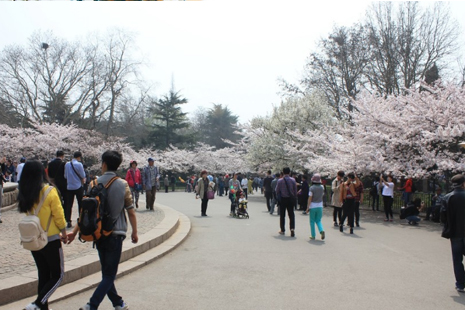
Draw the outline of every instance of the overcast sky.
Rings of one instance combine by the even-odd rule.
[[[327,36],[334,25],[349,25],[364,18],[366,8],[370,5],[371,1],[272,1],[260,1],[206,0],[202,2],[0,2],[0,49],[9,44],[25,44],[29,36],[36,30],[52,30],[57,36],[72,40],[84,36],[93,30],[104,32],[107,28],[120,27],[136,32],[136,52],[148,63],[142,72],[148,83],[154,85],[153,92],[157,97],[169,91],[173,75],[176,89],[190,101],[183,109],[188,112],[194,111],[200,106],[210,108],[214,102],[226,105],[239,117],[241,122],[248,121],[254,116],[268,114],[280,101],[277,79],[281,77],[294,83],[301,77],[303,67],[310,52],[314,51],[319,38]],[[464,29],[465,1],[455,1],[450,4],[455,17]],[[462,31],[461,42],[465,47],[465,35]]]

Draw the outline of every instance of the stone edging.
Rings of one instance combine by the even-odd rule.
[[[161,223],[151,230],[140,236],[138,244],[133,244],[127,241],[123,245],[123,250],[118,275],[121,276],[143,266],[164,255],[173,249],[186,238],[190,230],[190,220],[183,214],[168,207],[157,204],[156,206],[162,210],[165,216]],[[78,293],[84,290],[96,286],[101,280],[100,267],[97,251],[91,254],[66,262],[65,263],[65,274],[64,279],[61,285],[52,297],[52,300],[59,300]],[[37,272],[33,271],[19,276],[15,276],[5,279],[0,282],[0,305],[4,305],[8,303],[15,303],[7,306],[14,309],[16,301],[35,295],[37,290]],[[86,283],[83,287],[82,281]]]

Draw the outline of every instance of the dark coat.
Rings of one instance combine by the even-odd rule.
[[[441,218],[444,224],[443,237],[448,238],[465,238],[465,189],[459,188],[446,195],[443,201],[443,209],[441,213]]]

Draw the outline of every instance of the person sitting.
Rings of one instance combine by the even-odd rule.
[[[418,224],[421,220],[419,216],[419,213],[423,210],[424,206],[424,202],[422,202],[420,198],[416,198],[413,202],[414,203],[409,203],[406,208],[402,208],[401,213],[402,211],[403,215],[408,222],[409,225],[418,225]]]
[[[427,212],[425,220],[428,221],[431,219],[434,222],[439,223],[440,221],[440,210],[445,196],[442,194],[442,190],[440,186],[436,186],[436,193],[432,198],[432,202],[431,206],[427,208]]]

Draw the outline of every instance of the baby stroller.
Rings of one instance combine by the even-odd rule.
[[[247,201],[244,197],[243,191],[242,193],[241,191],[239,199],[237,201],[236,206],[236,213],[235,217],[238,218],[249,218],[249,215],[247,211]]]

